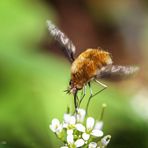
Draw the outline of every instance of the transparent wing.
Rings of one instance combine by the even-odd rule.
[[[139,69],[139,67],[135,66],[127,66],[113,65],[109,65],[105,67],[98,73],[97,78],[103,78],[111,80],[120,80],[128,78],[134,75]]]
[[[62,32],[54,25],[51,21],[47,20],[48,29],[50,33],[62,46],[62,48],[64,52],[70,61],[71,62],[75,61],[74,60],[74,56],[76,48],[75,47],[71,40]]]

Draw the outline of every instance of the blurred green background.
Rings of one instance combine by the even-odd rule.
[[[52,40],[48,33],[46,22],[47,18],[51,20],[61,28],[73,41],[77,48],[77,55],[89,47],[95,48],[99,46],[111,53],[113,58],[114,63],[125,65],[140,65],[140,71],[137,76],[129,80],[115,83],[111,82],[104,82],[109,88],[94,98],[90,105],[89,114],[98,119],[102,103],[107,103],[107,107],[104,119],[105,126],[104,127],[105,134],[113,135],[108,148],[148,148],[148,93],[147,89],[148,79],[148,69],[147,65],[148,51],[148,2],[145,0],[127,0],[123,1],[115,0],[108,1],[94,0],[50,0],[1,0],[0,3],[0,148],[53,148],[60,147],[62,144],[49,129],[52,118],[56,117],[62,120],[65,111],[68,104],[73,108],[73,99],[71,95],[66,95],[63,91],[67,88],[70,75],[70,65],[61,52],[58,45]],[[101,87],[94,85],[92,90],[97,91]]]

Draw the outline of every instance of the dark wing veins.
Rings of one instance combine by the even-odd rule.
[[[113,80],[120,80],[125,79],[130,77],[134,74],[139,70],[139,67],[135,66],[127,66],[113,65],[109,65],[105,67],[98,73],[97,78],[103,78]]]
[[[68,58],[70,62],[73,62],[74,60],[74,56],[76,49],[74,45],[70,39],[61,31],[50,21],[49,20],[47,21],[48,29],[50,33],[62,46],[62,48],[64,52]]]

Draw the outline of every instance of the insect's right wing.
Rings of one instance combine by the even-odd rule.
[[[76,48],[75,47],[71,40],[61,31],[54,25],[51,21],[47,20],[48,29],[51,35],[60,43],[62,47],[64,52],[68,58],[70,62],[73,62],[74,60],[74,56]]]
[[[102,78],[110,80],[122,80],[130,77],[134,75],[139,69],[139,67],[135,66],[127,66],[113,65],[109,65],[105,67],[101,69],[102,70],[98,73],[97,78]]]

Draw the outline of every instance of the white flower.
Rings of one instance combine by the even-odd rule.
[[[50,129],[55,133],[57,133],[57,134],[61,132],[63,128],[61,123],[60,125],[60,121],[57,119],[55,117],[52,121],[51,125],[49,125]]]
[[[90,117],[88,117],[86,121],[86,128],[88,132],[92,131],[92,130],[94,126],[95,121],[94,118]]]
[[[83,132],[82,137],[85,141],[89,140],[90,136],[90,134],[84,133]]]
[[[97,123],[96,121],[95,127],[93,124],[94,127],[91,133],[91,135],[95,136],[96,137],[102,137],[103,135],[102,126],[103,128],[103,122],[102,121],[98,121]],[[93,123],[94,123],[94,122],[93,121]]]
[[[63,127],[69,129],[73,129],[75,126],[76,122],[76,118],[75,117],[70,115],[71,114],[64,114],[64,120]]]
[[[101,131],[99,126],[98,125],[98,121],[97,124],[94,126],[95,121],[94,118],[90,117],[88,117],[86,121],[86,127],[80,123],[76,124],[76,126],[75,126],[78,131],[83,132],[82,137],[86,142],[90,137],[90,135],[97,137],[102,137],[103,135],[102,129]]]
[[[58,119],[54,118],[49,126],[52,131],[56,134],[59,139],[65,143],[65,145],[60,148],[77,148],[81,147],[86,146],[89,148],[103,148],[107,146],[110,141],[111,137],[110,135],[109,135],[102,137],[103,135],[103,130],[102,132],[103,125],[103,121],[94,121],[96,120],[92,117],[88,117],[87,119],[85,116],[86,113],[84,109],[78,109],[78,114],[70,115],[72,114],[64,114],[64,120],[61,124],[60,121]],[[84,123],[84,119],[86,118],[86,123],[85,125]],[[94,139],[97,140],[97,139],[100,141],[95,141],[94,143]],[[67,133],[67,137],[65,140],[65,136]],[[101,137],[99,138],[95,139],[97,138],[95,137]],[[66,144],[65,142],[66,139]]]
[[[77,112],[76,116],[77,122],[78,122],[82,123],[84,120],[86,113],[87,112],[83,109],[78,109]]]
[[[95,129],[93,131],[92,129],[91,135],[95,136],[96,137],[102,137],[103,135],[103,131]]]
[[[76,140],[74,144],[75,144],[76,147],[80,147],[84,145],[84,140],[83,139],[79,139],[77,140]]]
[[[79,139],[75,141],[74,142],[74,138],[73,134],[71,134],[67,136],[67,142],[69,147],[71,148],[75,147],[77,147],[75,148],[80,147],[84,145],[84,140],[83,139]]]
[[[108,136],[104,136],[101,140],[102,146],[107,146],[109,144],[111,137],[110,135],[106,135]]]
[[[77,130],[81,132],[85,132],[86,129],[85,126],[80,123],[77,123],[79,124],[75,124],[77,125],[75,126]]]
[[[97,143],[95,142],[91,142],[88,147],[89,148],[96,148],[97,147]]]
[[[100,130],[102,130],[103,126],[103,121],[97,121],[94,128]]]

